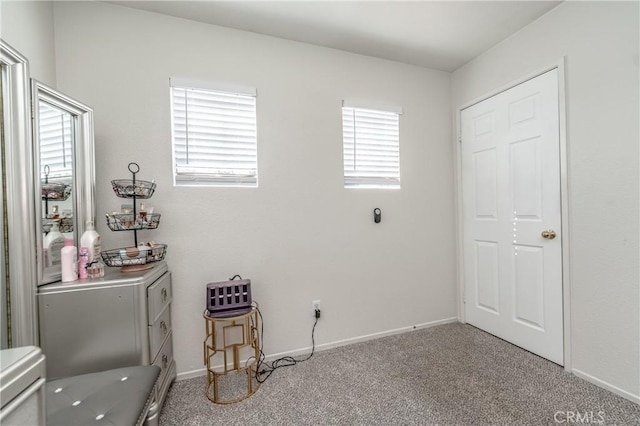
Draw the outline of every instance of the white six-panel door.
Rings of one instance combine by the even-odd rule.
[[[559,137],[558,70],[552,70],[463,110],[461,114],[461,142],[462,166],[465,314],[466,322],[559,364],[563,365],[562,258]]]

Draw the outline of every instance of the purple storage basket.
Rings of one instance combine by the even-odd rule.
[[[227,317],[241,315],[250,311],[252,306],[251,285],[251,280],[247,279],[233,280],[228,281],[208,283],[206,288],[207,306],[208,316],[213,317]]]

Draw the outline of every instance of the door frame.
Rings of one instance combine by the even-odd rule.
[[[456,137],[454,143],[454,163],[456,187],[457,194],[455,199],[457,238],[456,244],[457,266],[458,319],[462,323],[466,323],[465,313],[464,244],[464,236],[462,186],[462,151],[460,147],[461,139],[461,112],[465,109],[554,69],[558,70],[559,130],[560,158],[560,182],[562,235],[563,241],[561,266],[562,264],[563,324],[563,348],[564,368],[567,372],[572,372],[571,355],[571,316],[570,245],[570,212],[568,170],[568,156],[566,114],[566,56],[551,64],[519,78],[508,83],[456,108],[455,115]]]

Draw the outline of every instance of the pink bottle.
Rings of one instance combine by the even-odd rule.
[[[79,279],[84,279],[88,278],[87,268],[89,263],[89,248],[84,246],[79,249],[78,271]]]
[[[62,282],[66,282],[75,281],[78,279],[77,266],[77,249],[73,244],[74,240],[69,238],[65,239],[65,240],[64,247],[60,250],[61,262],[61,268]]]

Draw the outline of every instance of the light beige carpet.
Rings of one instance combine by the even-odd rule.
[[[255,395],[241,402],[226,406],[213,404],[205,396],[205,377],[175,382],[170,391],[160,417],[160,425],[482,425],[532,425],[575,424],[640,425],[640,406],[565,372],[561,367],[468,325],[449,324],[315,353],[310,360],[291,367],[276,370]]]

